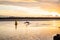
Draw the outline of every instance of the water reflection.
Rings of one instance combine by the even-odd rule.
[[[56,21],[55,20],[53,21],[29,21],[30,25],[29,23],[28,27],[25,26],[27,25],[23,23],[27,21],[18,21],[17,30],[15,28],[15,21],[1,21],[0,24],[0,40],[53,40],[53,36],[56,34],[60,34],[60,28],[58,28],[60,25],[60,20]],[[56,24],[56,25],[55,26],[55,24]],[[53,25],[54,25],[54,26],[53,27]]]

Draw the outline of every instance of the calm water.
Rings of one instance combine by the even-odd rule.
[[[14,26],[15,22],[13,21],[0,21],[0,40],[53,40],[53,36],[57,34],[58,33],[60,33],[60,28],[57,27],[60,27],[60,20],[55,21],[57,20],[53,20],[51,21],[29,21],[30,23],[30,25],[26,26],[27,25],[23,23],[26,21],[18,21],[18,25],[16,30],[15,28],[15,24]]]

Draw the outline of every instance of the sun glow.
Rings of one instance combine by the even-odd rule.
[[[59,14],[56,12],[51,12],[52,16],[60,16],[60,14]]]
[[[0,15],[2,14],[2,15],[5,14],[4,12],[7,12],[7,11],[13,11],[13,13],[17,14],[17,15],[21,15],[22,13],[20,13],[20,11],[28,13],[29,15],[32,15],[33,14],[33,17],[35,15],[36,16],[36,15],[52,15],[52,16],[56,16],[57,15],[58,16],[59,14],[57,12],[49,12],[49,11],[46,11],[40,8],[40,9],[35,7],[33,8],[34,7],[12,6],[12,5],[0,5],[0,13],[1,13]],[[14,15],[14,14],[8,13],[8,15],[12,14],[11,15]],[[1,10],[4,10],[4,12],[1,11]],[[27,15],[24,13],[24,15]],[[15,11],[15,12],[14,12]],[[16,13],[15,12],[16,12]]]

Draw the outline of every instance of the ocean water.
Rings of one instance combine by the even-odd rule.
[[[60,34],[60,27],[59,29],[60,25],[60,20],[52,20],[50,21],[28,21],[31,23],[28,25],[24,23],[27,21],[17,21],[18,25],[17,26],[17,30],[15,27],[15,21],[0,21],[0,40],[53,40],[53,36],[57,35],[55,34]]]

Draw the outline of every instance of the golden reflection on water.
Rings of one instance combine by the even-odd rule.
[[[0,22],[0,38],[2,40],[3,38],[4,40],[53,40],[53,36],[57,34],[60,34],[60,28],[58,28],[60,25],[59,24],[60,21],[55,21],[53,22],[53,21],[40,21],[40,22],[39,21],[36,22],[36,21],[33,21],[32,22],[30,21],[31,24],[30,25],[26,27],[24,23],[24,21],[21,22],[21,21],[18,21],[18,26],[17,26],[17,30],[15,30],[15,25],[14,25],[14,21],[11,21],[9,22],[10,21]],[[52,23],[57,24],[54,27]],[[55,23],[55,22],[57,22]],[[49,24],[47,25],[47,24]],[[38,24],[37,23],[38,23]],[[37,25],[36,24],[37,24]],[[58,26],[57,25],[58,25]]]

